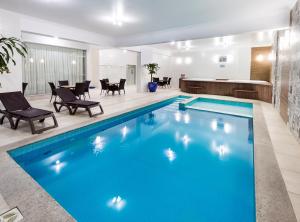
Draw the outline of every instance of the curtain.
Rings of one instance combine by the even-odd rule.
[[[28,84],[26,91],[26,94],[30,95],[45,94],[52,92],[48,83],[49,82],[54,82],[57,86],[59,80],[69,80],[69,84],[73,85],[77,82],[81,82],[85,80],[86,74],[86,50],[75,49],[53,46],[29,43],[27,43],[28,49],[28,56],[23,59],[23,82],[27,82]]]

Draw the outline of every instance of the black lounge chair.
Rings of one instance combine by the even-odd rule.
[[[54,98],[55,96],[54,101],[56,101],[57,95],[56,91],[56,87],[54,83],[52,82],[48,82],[49,85],[51,89],[51,95],[50,104],[54,95]]]
[[[82,108],[87,110],[85,111],[88,111],[90,117],[93,117],[104,113],[103,109],[99,102],[89,101],[88,101],[77,99],[75,95],[69,89],[65,88],[59,88],[61,89],[57,89],[56,91],[58,95],[61,99],[63,101],[57,102],[55,101],[53,104],[56,111],[56,112],[60,112],[62,107],[66,107],[71,115],[75,115],[78,108]],[[91,108],[98,107],[99,105],[100,111],[99,113],[92,114],[91,109]],[[59,104],[59,108],[58,106]]]
[[[55,116],[52,111],[43,110],[31,107],[30,105],[22,93],[21,91],[16,92],[0,93],[0,99],[2,103],[6,110],[0,110],[3,115],[0,121],[0,125],[2,125],[5,118],[9,120],[12,129],[17,129],[20,120],[27,121],[29,122],[31,128],[32,134],[42,133],[44,131],[54,128],[58,126]],[[52,118],[54,122],[53,126],[46,127],[37,130],[34,125],[34,121],[44,122],[45,118]],[[13,118],[17,119],[14,124]]]

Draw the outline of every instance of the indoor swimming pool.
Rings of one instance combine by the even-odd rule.
[[[101,221],[106,222],[174,222],[191,221],[228,222],[236,221],[255,222],[255,196],[253,152],[253,125],[252,118],[248,116],[229,115],[192,109],[180,110],[179,105],[186,97],[180,96],[78,129],[10,151],[9,153],[18,164],[33,178],[65,209],[79,222]],[[246,108],[241,106],[235,109],[242,109]],[[247,107],[251,112],[253,107]]]

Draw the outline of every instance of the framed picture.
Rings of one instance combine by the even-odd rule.
[[[226,63],[227,61],[227,56],[220,56],[219,59],[219,63]]]

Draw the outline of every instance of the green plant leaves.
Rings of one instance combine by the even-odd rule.
[[[11,61],[15,66],[16,64],[14,57],[15,55],[15,51],[24,58],[27,54],[27,48],[25,43],[24,43],[20,40],[14,37],[8,37],[10,38],[2,37],[0,39],[0,44],[2,51],[2,53],[0,50],[0,74],[7,73],[9,73],[9,69],[8,66]]]

